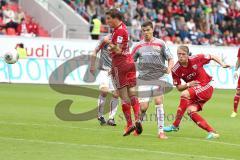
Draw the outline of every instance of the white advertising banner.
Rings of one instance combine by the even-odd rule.
[[[98,84],[99,80],[101,76],[101,72],[97,77],[96,81],[91,81],[91,83],[86,79],[89,75],[85,73],[90,61],[88,56],[80,62],[78,61],[73,61],[69,62],[68,60],[74,57],[82,55],[89,55],[95,47],[98,41],[86,40],[68,40],[44,38],[34,38],[12,37],[0,36],[0,56],[7,52],[16,51],[15,46],[20,43],[23,43],[25,48],[27,49],[28,59],[21,59],[15,64],[11,65],[7,64],[1,58],[0,63],[0,75],[1,79],[0,82],[23,83],[30,83],[49,84],[49,77],[54,70],[62,64],[63,66],[63,73],[71,72],[67,77],[64,82],[68,84],[77,84],[81,85],[88,84]],[[227,69],[223,69],[215,63],[211,63],[205,66],[206,70],[213,78],[213,85],[217,88],[233,89],[236,88],[236,82],[233,77],[234,68]],[[205,54],[213,54],[218,56],[226,63],[230,64],[231,66],[235,66],[237,55],[238,47],[195,46],[190,46],[190,51],[194,54],[202,53]],[[176,51],[177,49],[177,45],[168,45],[174,57],[175,63],[177,59]],[[63,75],[56,73],[54,76],[56,83],[60,83],[61,79],[63,79]],[[172,83],[171,77],[169,75],[168,81]],[[73,72],[70,71],[74,70]]]
[[[20,43],[24,44],[24,47],[27,49],[28,57],[40,58],[44,58],[63,59],[63,60],[73,58],[73,57],[85,54],[89,54],[94,48],[97,43],[97,41],[87,40],[66,40],[62,39],[40,38],[32,38],[18,37],[0,36],[0,55],[2,55],[7,52],[15,50],[16,45]]]

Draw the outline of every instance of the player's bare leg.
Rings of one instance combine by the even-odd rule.
[[[123,136],[131,135],[129,134],[135,130],[135,127],[132,122],[131,113],[131,107],[130,103],[128,99],[129,99],[128,94],[128,88],[126,87],[124,87],[118,90],[119,91],[119,95],[121,99],[122,103],[122,110],[124,114],[125,118],[127,122],[127,126],[125,130],[125,134],[124,132]]]
[[[110,101],[110,105],[109,120],[107,122],[108,125],[112,126],[116,126],[116,124],[114,118],[117,112],[117,108],[119,103],[119,95],[117,91],[113,91],[111,100]]]
[[[142,128],[141,122],[140,119],[140,105],[138,99],[136,95],[136,87],[132,87],[128,88],[128,93],[131,103],[131,105],[133,108],[135,120],[136,132],[137,134],[141,134],[143,129]]]
[[[206,120],[202,118],[202,116],[198,114],[198,109],[197,105],[192,105],[188,106],[187,110],[188,114],[193,121],[201,128],[208,132],[207,140],[208,139],[218,138],[219,137],[219,133],[218,135],[215,130],[208,124]]]
[[[104,106],[106,102],[106,98],[108,93],[108,87],[101,87],[100,90],[100,94],[98,100],[98,120],[100,123],[100,125],[105,125],[106,123],[106,121],[103,115],[104,115]]]
[[[163,100],[164,99],[163,95],[160,95],[154,98],[155,104],[156,113],[157,119],[158,133],[158,137],[161,139],[166,139],[168,138],[165,134],[163,129],[164,125],[164,115]]]
[[[146,116],[146,113],[149,106],[149,102],[140,102],[140,120],[143,121]]]
[[[236,95],[234,97],[234,109],[231,115],[232,118],[236,117],[237,115],[238,106],[240,97],[240,89],[237,89],[236,91]]]

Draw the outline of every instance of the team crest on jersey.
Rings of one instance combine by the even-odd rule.
[[[197,68],[198,68],[196,64],[191,67],[195,70],[197,70]]]
[[[117,38],[117,43],[122,43],[123,39],[123,37],[119,36]]]

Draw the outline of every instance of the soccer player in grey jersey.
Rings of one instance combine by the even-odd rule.
[[[108,125],[115,126],[116,124],[114,120],[114,117],[117,111],[117,107],[119,102],[118,99],[118,94],[114,87],[112,83],[112,80],[110,74],[109,75],[111,68],[112,60],[109,55],[107,49],[109,41],[111,37],[112,36],[108,35],[106,36],[100,40],[92,54],[91,59],[91,61],[90,72],[94,74],[96,70],[95,64],[96,62],[97,53],[101,50],[100,55],[98,66],[98,69],[102,72],[101,76],[100,83],[99,87],[100,93],[98,100],[98,119],[101,125],[103,125],[107,123]],[[107,94],[111,90],[113,94],[112,100],[111,98],[110,105],[109,119],[106,123],[106,121],[103,115],[104,113],[104,106],[106,102],[106,98]]]
[[[150,97],[154,97],[158,126],[158,137],[161,139],[167,139],[167,137],[164,133],[163,129],[164,125],[164,119],[163,98],[163,94],[164,86],[162,85],[164,81],[164,75],[170,73],[174,63],[173,61],[173,57],[169,49],[163,40],[153,37],[153,25],[151,21],[146,21],[148,22],[143,23],[141,27],[142,32],[144,39],[135,45],[132,51],[132,55],[134,56],[134,60],[137,61],[138,59],[138,70],[139,74],[138,78],[138,82],[144,81],[144,84],[138,84],[138,88],[140,101],[141,111],[142,120],[149,106]],[[159,80],[160,83],[154,85],[149,81]],[[166,60],[168,62],[168,66],[164,65]],[[140,94],[144,91],[144,95]]]

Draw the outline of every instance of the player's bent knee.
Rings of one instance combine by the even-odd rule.
[[[118,99],[119,97],[119,95],[117,95],[113,94],[112,97]]]
[[[108,88],[104,87],[100,89],[100,94],[104,97],[106,97],[108,93]]]
[[[155,99],[155,105],[159,105],[163,104],[163,103],[162,99]]]
[[[159,96],[158,96],[154,98],[155,105],[159,105],[163,104],[163,95]]]
[[[155,105],[162,105],[163,104],[161,100],[159,101],[155,101]]]
[[[118,99],[120,97],[118,95],[114,95],[113,93],[112,97]]]
[[[189,99],[190,99],[190,95],[188,90],[185,90],[181,92],[181,97],[183,97]]]
[[[237,89],[236,92],[236,94],[240,96],[240,89]]]
[[[134,96],[136,96],[136,87],[130,87],[132,88],[128,88],[128,91],[129,97]]]
[[[187,114],[190,115],[193,113],[198,111],[197,107],[195,106],[189,106],[187,109]]]
[[[119,94],[115,91],[113,91],[112,96],[114,98],[119,98]]]
[[[193,110],[187,109],[187,114],[190,115],[192,111]]]
[[[129,99],[127,95],[123,94],[120,94],[120,96],[121,100],[126,101],[128,101],[131,102],[127,99]]]
[[[141,102],[140,105],[140,107],[142,111],[146,111],[148,109],[149,103],[150,102]]]

